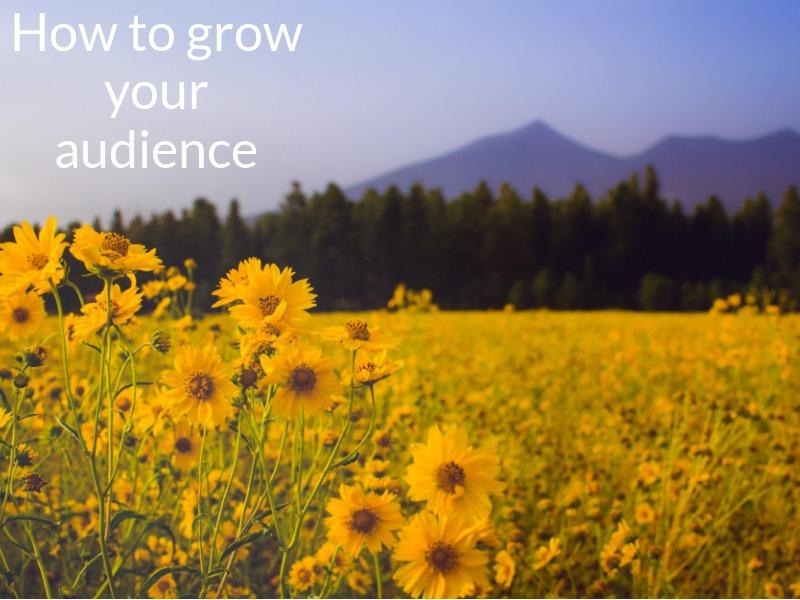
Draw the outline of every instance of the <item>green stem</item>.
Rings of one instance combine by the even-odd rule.
[[[11,441],[10,446],[9,461],[6,485],[2,501],[2,506],[0,506],[0,521],[1,523],[5,515],[6,507],[13,490],[13,481],[16,462],[17,446],[16,438],[17,436],[17,416],[19,409],[19,402],[20,390],[15,388],[12,415]],[[24,367],[20,372],[20,374],[24,372]]]
[[[69,371],[68,356],[68,347],[65,329],[63,308],[59,292],[56,286],[50,281],[51,290],[56,304],[59,323],[61,342],[61,358],[65,389],[68,402],[74,420],[75,430],[78,437],[78,441],[84,454],[87,454],[87,449],[81,433],[81,428],[80,421],[77,410],[71,385],[71,379]]]
[[[241,438],[241,414],[237,420],[237,434],[234,452],[234,459],[228,479],[219,503],[219,507],[211,538],[211,543],[209,553],[209,571],[214,558],[217,537],[223,514],[226,502],[232,483],[238,463]]]
[[[62,367],[66,394],[75,425],[75,430],[79,445],[89,465],[95,490],[98,500],[98,541],[101,552],[103,565],[107,580],[110,597],[117,598],[113,582],[113,575],[105,538],[105,523],[104,496],[97,471],[95,461],[97,430],[97,414],[95,420],[95,426],[92,452],[90,454],[81,431],[80,420],[72,391],[68,360],[68,346],[65,332],[63,307],[58,289],[51,280],[50,285],[56,305],[59,319],[59,326],[61,334],[62,358]],[[103,362],[101,357],[100,391],[102,392],[103,371],[102,366]]]
[[[340,546],[337,546],[334,551],[329,564],[327,571],[327,575],[324,583],[321,589],[320,594],[320,598],[325,599],[329,588],[336,559],[340,550]]]
[[[116,461],[111,470],[107,484],[108,494],[111,489],[111,484],[115,478],[121,462],[123,449],[129,432],[132,428],[132,421],[136,406],[137,396],[137,377],[134,357],[135,353],[127,339],[119,327],[115,325],[115,329],[128,355],[126,362],[120,368],[120,373],[124,368],[126,363],[130,362],[132,397],[130,406],[127,417],[120,435],[120,449]],[[116,389],[120,379],[118,376],[114,392],[111,395],[114,400],[118,392]]]
[[[46,570],[39,547],[32,532],[30,523],[26,523],[23,527],[30,543],[32,547],[34,558],[38,568],[44,589],[46,597],[48,600],[52,598],[52,594],[49,581]]]
[[[376,404],[374,390],[374,385],[368,385],[371,403],[371,416],[368,428],[365,434],[352,451],[348,453],[348,455],[335,463],[333,469],[353,459],[364,445],[369,439],[373,431],[376,420]]]
[[[297,517],[293,531],[288,543],[283,549],[279,577],[279,584],[282,598],[285,598],[285,579],[288,554],[292,550],[298,539],[304,517],[312,504],[322,484],[326,479],[340,448],[350,429],[354,399],[355,381],[355,360],[356,354],[354,350],[351,354],[350,377],[350,391],[346,417],[342,432],[338,438],[330,454],[326,463],[306,501]]]
[[[111,495],[110,491],[112,486],[114,455],[114,398],[111,386],[111,370],[110,366],[111,360],[111,330],[113,323],[112,301],[111,290],[111,282],[107,279],[104,286],[107,306],[107,320],[105,334],[105,338],[108,348],[106,351],[105,362],[102,367],[106,372],[106,385],[108,421],[107,464],[107,479],[106,484],[108,492],[108,519],[111,520]]]
[[[203,424],[201,443],[198,460],[198,473],[197,477],[198,481],[197,498],[197,520],[196,524],[198,536],[198,548],[200,567],[201,572],[205,572],[204,567],[204,558],[202,550],[202,519],[200,518],[202,514],[202,493],[203,471],[203,462],[207,429],[206,425]],[[203,585],[205,588],[205,581]]]
[[[383,587],[382,576],[379,558],[378,553],[374,553],[372,554],[374,566],[377,591],[377,596],[378,600],[382,600],[383,596]]]

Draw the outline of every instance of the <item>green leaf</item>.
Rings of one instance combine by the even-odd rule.
[[[136,387],[144,387],[154,385],[154,382],[150,381],[136,381]],[[133,387],[134,387],[132,383],[128,383],[118,388],[117,395],[121,394],[124,391]]]
[[[269,530],[263,530],[248,535],[228,545],[221,553],[219,559],[221,561],[229,555],[245,545],[270,538],[271,536]]]
[[[135,596],[137,598],[142,598],[146,597],[148,591],[160,578],[173,573],[188,573],[198,577],[203,575],[196,569],[186,566],[166,566],[158,569],[149,576]]]
[[[349,455],[342,459],[334,465],[334,469],[342,467],[347,466],[357,461],[360,455],[359,451]]]
[[[177,544],[176,536],[173,532],[170,527],[162,522],[154,520],[148,523],[145,529],[148,530],[155,529],[165,533],[170,540],[171,544],[171,560],[174,560]]]
[[[273,510],[268,509],[256,514],[252,520],[259,521],[271,515]],[[284,508],[285,508],[291,504],[287,502],[287,503],[278,504],[276,507],[276,512],[278,512]]]
[[[37,516],[24,514],[20,515],[10,516],[3,521],[2,526],[4,527],[9,524],[16,521],[25,521],[39,523],[56,528],[60,527],[60,523],[52,520]]]
[[[80,445],[81,439],[78,434],[74,428],[67,424],[56,414],[55,418],[61,427],[64,428]]]
[[[131,510],[124,510],[115,514],[109,523],[108,534],[110,536],[116,528],[126,520],[147,520],[147,517],[141,514]]]

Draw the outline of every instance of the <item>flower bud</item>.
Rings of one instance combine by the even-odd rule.
[[[169,352],[171,348],[171,342],[170,338],[168,334],[162,331],[158,330],[152,335],[151,340],[151,345],[154,349],[160,353],[165,354]]]
[[[32,368],[36,368],[41,366],[47,361],[47,352],[45,348],[41,346],[33,346],[33,347],[26,349],[24,353],[25,364]]]
[[[243,388],[248,388],[252,387],[256,385],[258,379],[258,375],[255,370],[247,368],[243,368],[241,372],[240,377],[240,383]]]
[[[24,490],[27,492],[40,492],[47,483],[38,473],[31,473],[31,474],[23,478],[24,484]]]

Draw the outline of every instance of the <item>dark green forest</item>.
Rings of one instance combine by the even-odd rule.
[[[105,227],[156,249],[167,265],[180,263],[189,256],[197,260],[198,298],[206,299],[221,275],[241,259],[254,256],[294,268],[300,277],[308,277],[318,293],[321,309],[369,309],[383,306],[398,282],[433,291],[435,301],[443,308],[500,308],[509,301],[519,308],[591,309],[608,307],[655,310],[707,310],[714,298],[753,287],[789,290],[793,298],[800,298],[800,194],[790,186],[782,198],[748,197],[737,212],[728,214],[719,199],[713,196],[690,212],[660,196],[657,174],[650,168],[641,178],[634,175],[594,201],[579,184],[567,198],[552,199],[536,188],[526,197],[505,184],[495,193],[483,183],[470,192],[448,201],[440,192],[416,185],[406,193],[393,187],[384,192],[368,191],[359,199],[349,199],[336,184],[308,197],[296,183],[277,210],[246,220],[234,200],[223,216],[212,203],[198,198],[190,209],[127,219],[118,211]]]

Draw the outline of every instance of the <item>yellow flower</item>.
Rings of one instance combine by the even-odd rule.
[[[171,303],[171,297],[163,297],[159,302],[153,311],[153,318],[157,320],[161,318],[164,314]]]
[[[142,290],[144,297],[151,300],[160,295],[164,291],[165,283],[161,280],[152,280],[147,282],[142,285]]]
[[[539,547],[536,551],[534,557],[535,558],[533,566],[534,570],[538,570],[543,568],[551,562],[555,558],[560,555],[560,538],[551,538],[548,544]]]
[[[2,407],[0,407],[0,429],[4,428],[11,420],[13,416],[12,414]]]
[[[37,236],[32,225],[26,221],[13,228],[14,241],[0,244],[0,290],[5,294],[26,290],[31,286],[39,294],[45,293],[49,288],[49,280],[56,284],[62,281],[64,274],[62,263],[62,255],[67,245],[64,234],[56,232],[57,223],[54,217],[50,216]]]
[[[332,498],[327,504],[326,509],[331,516],[325,519],[325,523],[328,528],[328,538],[354,556],[359,554],[364,544],[371,553],[378,553],[383,546],[390,547],[394,540],[393,531],[403,525],[403,518],[398,504],[394,495],[387,492],[380,494],[372,492],[366,493],[362,487],[341,485],[339,489],[339,498]]]
[[[644,502],[637,505],[635,509],[635,520],[637,524],[643,525],[653,523],[655,519],[655,513],[652,507],[648,503]]]
[[[199,459],[201,440],[199,433],[191,427],[189,423],[182,421],[174,426],[162,439],[160,451],[164,454],[170,456],[173,466],[179,470],[186,471],[196,466]]]
[[[18,292],[8,297],[1,305],[0,316],[0,328],[10,341],[16,341],[33,336],[42,324],[45,318],[44,300],[34,292]]]
[[[229,270],[225,277],[221,278],[217,289],[211,293],[219,298],[212,306],[214,308],[220,307],[240,300],[240,293],[249,280],[250,274],[262,270],[262,263],[260,259],[252,257],[240,262],[236,268]]]
[[[175,370],[163,372],[162,379],[169,388],[164,395],[169,402],[169,408],[175,415],[186,415],[191,421],[207,426],[219,425],[233,409],[230,401],[236,394],[237,390],[231,381],[232,369],[223,363],[215,346],[207,346],[203,348],[187,347],[178,352],[175,359]]]
[[[334,575],[341,574],[350,569],[353,563],[353,557],[341,552],[336,545],[330,542],[326,542],[320,546],[315,555],[316,560],[318,564],[325,568],[330,568]]]
[[[148,250],[141,244],[134,244],[125,236],[117,233],[97,231],[89,225],[84,225],[75,230],[73,242],[70,251],[76,259],[84,263],[87,270],[93,273],[105,276],[117,276],[139,271],[154,271],[162,266],[161,260],[156,256],[156,249]]]
[[[266,375],[265,382],[280,385],[272,401],[272,407],[275,414],[292,418],[299,414],[301,405],[306,416],[314,415],[326,409],[331,402],[331,396],[341,392],[341,386],[332,370],[332,361],[324,357],[318,348],[308,347],[287,346],[272,357],[262,355],[259,360]]]
[[[81,339],[76,330],[75,326],[81,317],[78,316],[72,313],[67,313],[64,318],[64,332],[67,342],[67,348],[69,353],[75,352],[75,350],[83,339]]]
[[[289,574],[288,582],[293,589],[299,592],[305,592],[312,588],[318,578],[318,573],[319,569],[314,556],[307,556],[293,564]]]
[[[798,580],[790,585],[789,587],[792,592],[793,596],[796,598],[800,598],[800,580]]]
[[[259,363],[260,357],[265,354],[270,354],[275,348],[277,344],[285,338],[285,334],[276,326],[271,324],[264,324],[256,330],[252,330],[242,336],[239,344],[241,364],[250,368],[255,368]]]
[[[346,579],[347,585],[353,593],[362,596],[367,596],[367,593],[372,586],[372,580],[369,574],[359,570],[353,570],[347,574],[347,578]]]
[[[371,352],[387,349],[397,344],[394,340],[383,335],[379,326],[369,326],[366,321],[359,319],[350,319],[345,322],[344,326],[334,326],[323,329],[320,335],[323,339],[340,342],[349,351],[361,349]]]
[[[495,548],[500,548],[500,541],[490,521],[490,515],[487,513],[474,521],[470,526],[474,533],[477,541],[484,546]]]
[[[511,587],[516,571],[514,560],[506,550],[499,552],[495,558],[495,582],[504,589],[508,589]]]
[[[315,306],[315,297],[307,280],[293,281],[294,272],[288,268],[281,270],[272,263],[261,269],[252,268],[248,270],[246,283],[236,286],[236,298],[242,302],[230,307],[230,314],[245,328],[255,329],[265,323],[274,324],[282,323],[294,329],[310,316],[307,311]]]
[[[764,563],[758,557],[753,557],[748,561],[747,566],[748,570],[752,571],[756,571],[762,568]]]
[[[458,598],[464,596],[473,583],[485,581],[487,561],[486,554],[475,547],[476,541],[474,535],[457,514],[438,516],[428,512],[423,512],[414,516],[410,523],[401,530],[393,555],[393,561],[404,564],[395,571],[394,578],[404,591],[413,597],[438,598]]]
[[[371,385],[388,377],[393,373],[403,367],[403,361],[396,361],[388,362],[385,350],[374,354],[369,354],[361,350],[356,356],[355,371],[355,382],[364,385]]]
[[[148,590],[148,597],[152,599],[160,599],[177,598],[177,586],[172,574],[167,574],[158,579]]]
[[[764,585],[764,592],[766,597],[771,599],[784,598],[785,596],[784,591],[781,585],[777,583],[773,582],[766,582]]]
[[[427,444],[413,444],[410,449],[414,462],[408,467],[405,480],[410,485],[409,498],[416,501],[427,501],[429,509],[439,514],[457,513],[464,518],[481,516],[491,510],[490,493],[498,493],[505,487],[497,479],[499,468],[497,456],[469,447],[466,432],[455,425],[450,425],[444,433],[435,425],[429,429]]]
[[[131,275],[130,280],[131,285],[123,291],[118,284],[111,284],[111,320],[114,325],[123,325],[129,322],[134,315],[140,310],[142,302],[142,294],[137,290],[135,278]],[[108,320],[108,300],[104,291],[97,295],[94,302],[88,303],[81,308],[82,316],[75,320],[74,327],[74,333],[77,338],[82,340],[89,339],[106,325]]]
[[[645,462],[639,465],[638,470],[638,476],[640,481],[646,486],[651,486],[659,479],[661,472],[661,468],[658,463],[650,461],[651,462]]]
[[[634,562],[638,553],[638,547],[637,536],[624,519],[618,523],[617,528],[611,536],[601,552],[600,561],[603,568],[609,575],[613,575],[619,567],[623,567]]]
[[[177,291],[181,289],[188,283],[188,279],[184,276],[179,274],[171,277],[166,281],[167,288],[171,291]]]
[[[18,468],[24,473],[28,471],[39,459],[39,454],[32,448],[25,443],[20,443],[15,450],[15,462]]]

